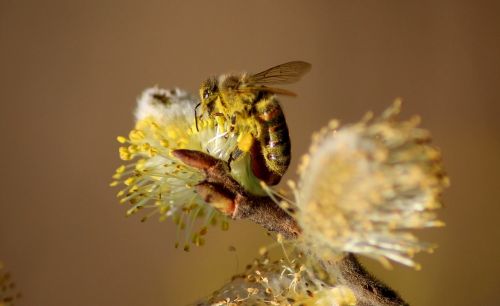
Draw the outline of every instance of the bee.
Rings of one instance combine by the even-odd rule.
[[[269,185],[277,185],[289,166],[291,158],[291,147],[288,129],[282,109],[275,95],[297,96],[288,90],[268,86],[275,84],[288,84],[296,82],[311,69],[311,64],[300,61],[292,61],[268,69],[259,73],[253,74],[242,73],[222,75],[217,78],[213,77],[209,78],[203,82],[200,88],[200,102],[195,109],[196,125],[197,123],[196,110],[200,105],[202,114],[207,114],[211,117],[222,116],[231,122],[230,132],[239,134],[238,148],[232,153],[228,164],[240,157],[246,152],[250,153],[252,171],[255,176]]]

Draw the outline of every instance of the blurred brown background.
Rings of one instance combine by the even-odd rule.
[[[424,267],[420,272],[398,266],[390,272],[369,261],[370,269],[395,288],[413,305],[498,305],[500,298],[500,231],[498,225],[500,206],[500,22],[498,1],[316,1],[34,1],[0,0],[0,128],[1,132],[0,255],[25,295],[18,305],[187,305],[217,288],[256,255],[258,246],[268,242],[263,231],[253,224],[233,223],[230,232],[210,231],[206,246],[187,253],[174,249],[175,230],[170,221],[139,223],[139,217],[124,218],[124,209],[114,197],[117,190],[107,187],[112,173],[119,163],[115,136],[127,133],[133,125],[132,113],[137,95],[147,86],[181,87],[193,92],[205,77],[224,72],[246,70],[256,72],[286,61],[300,59],[313,63],[313,70],[302,82],[289,88],[299,93],[299,99],[282,99],[291,132],[295,165],[300,155],[307,151],[310,135],[334,117],[348,123],[359,119],[366,110],[382,111],[398,95],[405,100],[403,117],[421,114],[424,126],[432,131],[435,143],[441,147],[453,185],[445,195],[446,206],[441,215],[448,227],[423,232],[420,237],[440,244],[436,254],[417,257]],[[236,253],[227,251],[230,244],[238,248]]]

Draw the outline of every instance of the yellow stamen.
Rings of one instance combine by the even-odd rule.
[[[117,168],[115,172],[117,173],[115,174],[120,174],[124,172],[126,168],[125,165],[121,165],[121,166]]]
[[[124,183],[126,186],[130,186],[131,184],[135,182],[135,177],[131,177],[127,178],[124,182]]]
[[[160,141],[161,146],[167,148],[169,147],[169,143],[168,140],[163,139],[163,140]]]
[[[139,149],[140,151],[144,152],[148,152],[151,147],[149,143],[145,143],[141,145]]]
[[[138,147],[135,145],[131,145],[127,147],[129,153],[130,152],[132,154],[137,153],[138,151]]]
[[[144,139],[145,136],[143,132],[139,130],[132,130],[129,134],[129,138],[133,141],[138,141]]]
[[[125,161],[131,159],[131,155],[126,147],[120,147],[119,150],[119,154],[121,159]]]

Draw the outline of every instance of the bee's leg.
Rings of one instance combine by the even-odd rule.
[[[231,122],[230,131],[232,132],[237,131],[237,128],[238,118],[242,118],[243,117],[241,112],[237,111],[231,116]]]
[[[230,155],[229,153],[229,157],[227,161],[227,165],[229,166],[229,171],[231,171],[231,163],[234,159],[233,156],[234,150],[233,153],[232,151]]]
[[[254,121],[253,124],[252,128],[255,134],[255,138],[258,139],[260,139],[262,135],[262,125],[257,123],[257,121]]]
[[[231,117],[231,121],[230,132],[234,132],[236,125],[237,118],[236,113]]]
[[[231,170],[231,163],[234,159],[233,157],[234,151],[230,153],[229,157],[227,162],[228,162],[229,169]]]
[[[239,158],[243,152],[241,150],[237,149],[236,149],[230,153],[229,158],[227,162],[230,170],[231,170],[231,163]]]

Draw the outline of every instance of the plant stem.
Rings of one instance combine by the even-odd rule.
[[[226,162],[201,152],[189,150],[176,150],[172,153],[183,162],[188,165],[204,171],[207,179],[195,187],[197,192],[203,197],[205,201],[219,210],[235,219],[248,219],[262,226],[270,231],[278,233],[289,239],[296,239],[300,237],[301,230],[296,220],[269,197],[254,196],[250,194],[236,181],[231,177],[229,168]],[[349,287],[355,293],[359,306],[365,306],[372,305],[385,306],[408,305],[396,292],[366,271],[353,254],[349,253],[334,264],[339,274],[339,282]]]
[[[340,275],[339,282],[349,287],[355,293],[359,306],[378,305],[390,306],[409,305],[393,290],[368,272],[364,268],[353,254],[349,253],[336,264]]]

